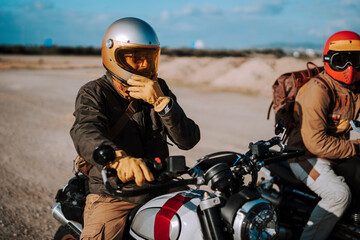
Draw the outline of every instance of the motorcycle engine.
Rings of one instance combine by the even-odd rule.
[[[221,210],[222,216],[225,221],[233,225],[233,239],[260,239],[264,240],[273,239],[277,237],[279,230],[277,214],[273,206],[269,201],[259,198],[258,194],[248,188],[243,188],[240,192],[232,195],[228,198],[225,205]],[[205,180],[212,189],[221,192],[228,192],[233,186],[234,182],[234,177],[228,165],[224,163],[219,163],[208,169],[204,176]]]
[[[233,227],[234,231],[233,235],[234,239],[260,239],[264,240],[276,238],[279,230],[277,214],[274,208],[271,203],[265,200],[259,198],[245,203],[237,212],[233,223]]]

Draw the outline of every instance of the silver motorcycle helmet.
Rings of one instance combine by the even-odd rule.
[[[127,17],[118,20],[111,24],[106,31],[103,38],[101,50],[103,65],[114,77],[122,81],[127,81],[134,74],[141,75],[150,78],[154,77],[157,72],[160,53],[160,44],[157,36],[153,28],[146,22],[140,19],[131,17]]]

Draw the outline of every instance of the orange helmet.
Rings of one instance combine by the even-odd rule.
[[[160,45],[156,33],[150,25],[141,19],[128,17],[120,19],[111,24],[104,34],[101,50],[103,65],[114,77],[125,83],[134,74],[140,75],[151,78],[157,74],[160,51]]]
[[[349,31],[341,31],[332,35],[327,41],[324,47],[323,56],[324,66],[325,70],[330,76],[336,80],[347,84],[351,84],[355,82],[360,80],[360,37],[357,33]]]

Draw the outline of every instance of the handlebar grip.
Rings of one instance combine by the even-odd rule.
[[[274,137],[269,140],[265,141],[262,140],[255,143],[250,143],[249,148],[252,155],[259,157],[263,156],[268,153],[269,149],[274,146],[279,144],[281,141],[279,137]]]
[[[114,161],[116,157],[115,151],[111,146],[107,145],[101,145],[97,147],[96,147],[93,153],[93,158],[95,162],[99,164],[104,166]]]
[[[278,137],[274,137],[269,140],[265,142],[265,146],[266,144],[268,148],[270,148],[274,146],[279,144],[280,142],[280,138]]]
[[[305,154],[305,150],[301,148],[291,147],[286,147],[281,155],[269,158],[265,160],[264,161],[265,165],[270,165],[270,164],[284,160],[301,156]]]

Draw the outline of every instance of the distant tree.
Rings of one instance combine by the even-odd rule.
[[[187,57],[191,56],[200,57],[215,57],[219,58],[224,57],[243,57],[250,56],[253,54],[262,54],[273,55],[279,58],[284,56],[287,54],[283,50],[279,48],[271,49],[246,49],[240,50],[234,49],[230,50],[224,49],[202,49],[180,48],[171,48],[163,47],[161,51],[163,55],[182,57]],[[0,54],[13,54],[36,55],[86,55],[101,56],[101,49],[96,47],[80,47],[60,46],[52,45],[51,47],[47,46],[34,46],[12,45],[0,45]]]

